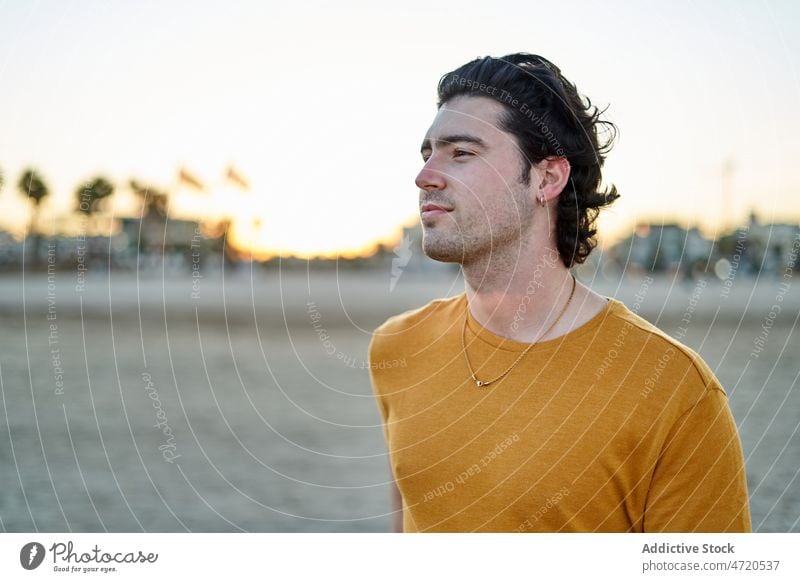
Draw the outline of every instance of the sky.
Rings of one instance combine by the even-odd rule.
[[[0,168],[6,179],[0,195],[0,227],[22,236],[31,207],[16,188],[21,172],[30,165],[39,169],[52,191],[42,208],[40,228],[49,233],[69,223],[79,184],[101,173],[118,185],[110,211],[119,217],[139,210],[126,184],[132,178],[172,193],[171,218],[231,216],[234,240],[259,254],[335,255],[366,252],[377,242],[397,242],[400,227],[419,221],[416,175],[421,167],[419,145],[435,114],[436,86],[441,75],[476,57],[524,51],[546,56],[619,127],[619,138],[605,165],[604,180],[616,185],[622,197],[598,219],[601,245],[627,235],[638,221],[673,222],[699,227],[710,236],[756,212],[762,222],[800,221],[800,8],[795,1],[707,2],[609,2],[465,1],[453,3],[413,0],[389,4],[374,2],[238,2],[0,1]],[[183,166],[205,184],[199,193],[176,179]],[[224,178],[230,165],[249,181],[247,192]],[[725,189],[722,167],[732,167]]]

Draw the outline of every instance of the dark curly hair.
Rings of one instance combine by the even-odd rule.
[[[601,111],[586,97],[579,94],[575,85],[566,79],[555,65],[541,56],[525,53],[516,53],[497,58],[487,56],[474,60],[442,76],[438,86],[438,107],[459,95],[482,96],[493,98],[505,107],[499,120],[500,128],[513,135],[521,152],[523,169],[520,180],[528,186],[531,166],[550,156],[565,157],[571,165],[570,181],[557,199],[556,244],[562,261],[567,268],[583,263],[597,244],[595,222],[601,208],[610,205],[619,197],[615,185],[600,191],[601,169],[617,135],[617,128],[613,123],[600,119]]]

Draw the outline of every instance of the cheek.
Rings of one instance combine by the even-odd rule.
[[[458,191],[455,201],[457,208],[457,217],[465,227],[468,224],[480,225],[484,228],[510,228],[525,223],[531,212],[531,204],[528,189],[519,183],[520,168],[511,161],[500,162],[484,159],[475,163],[452,169],[453,184]]]
[[[516,175],[510,176],[500,168],[494,167],[486,162],[474,163],[459,176],[461,182],[460,187],[465,190],[465,195],[471,199],[479,207],[481,203],[485,205],[510,198],[516,185]]]
[[[528,216],[530,216],[530,211],[524,203],[524,202],[516,198],[513,193],[505,192],[503,197],[493,201],[491,209],[487,205],[487,214],[492,225],[498,228],[510,228],[517,229],[524,226],[528,223]]]
[[[479,199],[471,198],[469,202],[460,206],[456,217],[461,227],[467,230],[481,231],[487,233],[492,232],[498,236],[502,233],[518,230],[525,227],[529,222],[530,210],[511,193],[505,191],[495,192],[490,195],[486,194]]]
[[[529,189],[518,182],[519,175],[501,174],[491,171],[482,174],[481,181],[482,187],[474,189],[470,197],[470,208],[476,208],[482,214],[486,215],[485,220],[492,223],[507,224],[517,224],[526,221],[532,210],[532,204]]]

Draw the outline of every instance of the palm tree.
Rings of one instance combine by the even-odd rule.
[[[129,185],[134,194],[141,200],[140,231],[137,244],[139,251],[149,252],[157,249],[160,243],[160,238],[165,232],[169,208],[169,194],[151,187],[131,178]],[[161,235],[155,236],[158,231]]]
[[[142,201],[143,207],[142,218],[165,220],[167,218],[169,197],[167,193],[145,185],[133,179],[129,181],[130,187],[133,191]]]
[[[22,194],[26,196],[32,200],[34,204],[34,209],[31,215],[30,225],[28,231],[28,235],[33,237],[34,242],[33,247],[33,266],[39,265],[39,242],[40,238],[37,229],[39,212],[42,199],[49,195],[49,190],[38,171],[29,167],[23,173],[18,183],[18,187]]]
[[[114,185],[103,177],[98,175],[94,180],[86,182],[76,190],[77,204],[77,211],[87,216],[87,218],[91,218],[98,209],[100,201],[106,198],[112,194],[114,190]]]

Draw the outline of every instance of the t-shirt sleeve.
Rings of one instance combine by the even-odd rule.
[[[679,418],[671,429],[655,467],[647,499],[643,526],[645,532],[751,532],[751,522],[743,454],[737,428],[724,390],[713,380],[696,404]]]
[[[386,424],[388,420],[388,411],[384,396],[381,391],[380,378],[380,370],[374,365],[384,357],[381,353],[382,339],[377,330],[373,335],[369,344],[368,351],[368,363],[370,380],[377,407],[381,416],[383,427],[384,438],[388,440],[387,428]]]

